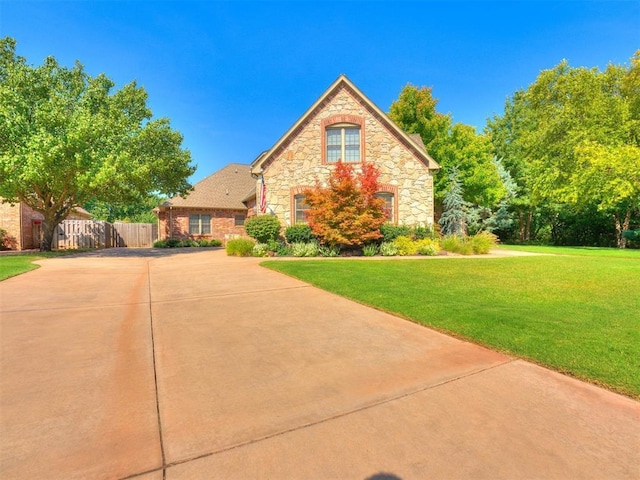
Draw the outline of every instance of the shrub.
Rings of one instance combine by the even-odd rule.
[[[276,216],[270,215],[262,215],[258,216],[252,217],[245,221],[245,230],[248,235],[260,243],[267,243],[272,240],[276,240],[278,238],[281,228],[280,223]]]
[[[222,246],[222,241],[218,239],[211,239],[209,242],[209,246],[212,247],[218,247]]]
[[[252,251],[252,256],[257,257],[264,257],[268,256],[268,245],[263,243],[257,243],[253,246]]]
[[[459,253],[463,250],[464,238],[458,235],[448,235],[442,238],[441,243],[442,249],[452,253]]]
[[[383,242],[380,246],[380,251],[381,255],[386,256],[394,256],[398,254],[398,249],[394,243],[392,242]]]
[[[432,256],[438,255],[440,250],[440,246],[437,240],[434,240],[430,238],[425,238],[416,242],[417,246],[417,253],[421,255]]]
[[[452,253],[457,253],[463,255],[470,255],[474,253],[474,247],[472,242],[471,237],[464,237],[457,235],[448,235],[442,239],[441,243],[442,245],[442,249]]]
[[[373,243],[371,244],[365,245],[363,248],[363,255],[369,257],[374,256],[378,253],[379,249],[378,245]]]
[[[322,257],[336,257],[340,255],[340,251],[339,247],[335,247],[320,245],[318,248],[318,254]]]
[[[194,240],[189,238],[187,239],[182,240],[178,246],[181,247],[196,247],[200,245]]]
[[[437,239],[437,233],[432,225],[430,226],[424,226],[418,225],[413,228],[412,236],[414,240],[431,239]]]
[[[417,254],[417,244],[410,238],[406,236],[398,236],[393,242],[397,249],[397,254],[402,256],[413,255]]]
[[[278,243],[276,250],[271,250],[274,251],[277,255],[278,256],[291,256],[292,252],[290,247],[283,243]]]
[[[319,251],[319,245],[315,242],[309,242],[305,243],[301,242],[291,243],[291,252],[293,256],[298,257],[313,257],[318,255]]]
[[[484,231],[478,233],[469,239],[472,249],[475,254],[487,254],[490,250],[496,246],[497,242],[497,236],[489,232]]]
[[[166,239],[166,248],[176,248],[180,246],[181,246],[181,241],[180,239],[170,238],[168,239]]]
[[[226,248],[227,255],[232,256],[250,256],[252,253],[253,247],[255,243],[253,240],[245,238],[238,238],[227,241]]]
[[[382,235],[382,242],[391,242],[400,236],[404,236],[408,237],[412,234],[410,226],[404,225],[396,225],[387,223],[380,226],[380,232]]]
[[[298,224],[287,227],[285,231],[285,238],[288,243],[306,243],[311,241],[315,239],[310,226],[305,224]]]

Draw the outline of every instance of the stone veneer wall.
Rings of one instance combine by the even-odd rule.
[[[293,222],[292,203],[292,189],[301,186],[313,186],[317,179],[324,187],[333,168],[332,164],[322,165],[322,138],[324,134],[321,120],[336,115],[354,115],[364,118],[365,145],[362,149],[365,154],[365,161],[374,163],[381,172],[379,182],[387,187],[386,191],[397,191],[396,202],[397,222],[411,225],[422,224],[432,224],[434,220],[433,197],[433,178],[427,167],[402,144],[395,137],[371,112],[356,100],[344,87],[332,98],[327,101],[313,118],[300,128],[298,134],[280,151],[275,153],[275,157],[265,168],[264,173],[268,212],[277,215],[283,224],[289,225]],[[259,181],[255,191],[260,191]]]
[[[229,238],[233,238],[239,236],[246,236],[244,226],[235,226],[235,215],[244,215],[247,219],[252,213],[252,211],[240,210],[200,209],[188,209],[174,208],[170,214],[168,210],[164,211],[158,213],[159,223],[159,239],[174,238],[184,239],[187,238],[201,239],[201,238],[222,240],[224,244]],[[189,235],[189,215],[198,214],[211,215],[211,235]]]

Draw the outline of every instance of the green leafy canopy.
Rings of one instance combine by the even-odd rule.
[[[181,147],[183,138],[179,132],[172,130],[168,118],[153,119],[147,104],[147,92],[134,81],[115,91],[113,82],[104,73],[92,78],[78,61],[71,69],[60,65],[50,56],[39,66],[28,65],[25,59],[15,54],[15,40],[5,36],[0,42],[0,195],[5,201],[25,203],[45,216],[45,237],[71,210],[92,200],[118,204],[133,202],[153,192],[168,195],[185,194],[192,188],[186,179],[195,172],[189,152]]]

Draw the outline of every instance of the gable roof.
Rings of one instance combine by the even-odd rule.
[[[170,198],[161,205],[160,210],[167,207],[208,208],[242,210],[246,210],[247,206],[243,202],[252,199],[255,195],[256,180],[251,176],[250,165],[234,164],[229,164],[196,184],[186,198],[178,196]]]
[[[261,173],[263,166],[277,155],[314,115],[331,99],[341,90],[345,89],[389,130],[396,138],[401,143],[407,148],[430,169],[435,170],[441,168],[428,153],[419,135],[409,135],[403,131],[383,112],[354,85],[345,75],[341,74],[336,80],[271,148],[258,156],[251,164],[251,173],[257,175]]]

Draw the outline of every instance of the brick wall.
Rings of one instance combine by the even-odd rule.
[[[6,248],[14,250],[23,250],[39,248],[39,234],[37,222],[41,222],[44,218],[41,214],[36,212],[26,205],[22,204],[17,204],[13,205],[5,203],[0,203],[0,227],[7,232],[5,240],[1,248]]]
[[[21,246],[19,239],[20,239],[20,207],[18,204],[12,205],[5,203],[0,203],[0,228],[6,232],[4,241],[0,248],[6,249],[19,250]]]
[[[244,210],[195,209],[174,208],[170,210],[165,210],[158,213],[159,223],[159,239],[171,238],[218,239],[226,243],[227,239],[237,236],[246,236],[244,226],[235,226],[236,216],[242,216],[248,218],[253,212],[253,208],[248,211]],[[189,235],[189,216],[193,214],[202,214],[211,216],[211,235]]]

